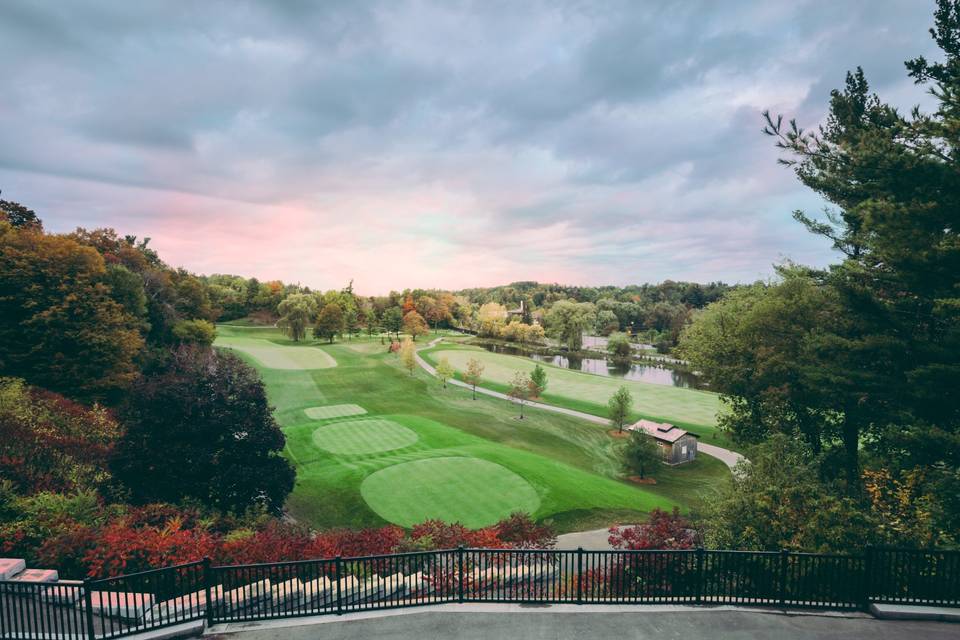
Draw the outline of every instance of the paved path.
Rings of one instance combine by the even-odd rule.
[[[526,406],[562,414],[586,420],[597,424],[608,425],[609,421],[602,417],[566,408],[533,401],[527,401]],[[744,458],[742,454],[713,445],[698,442],[698,451],[722,461],[732,470],[739,461]],[[478,386],[475,392],[512,402],[514,399],[505,394]],[[419,365],[432,376],[436,376],[436,369],[425,360],[417,352],[416,360]],[[471,390],[471,386],[459,380],[451,379],[447,383]],[[427,344],[425,348],[430,348],[442,341],[443,337],[438,337]]]
[[[873,640],[956,640],[958,631],[957,625],[942,622],[882,621],[860,613],[798,612],[785,613],[775,610],[739,609],[732,607],[689,607],[662,605],[547,605],[447,604],[426,607],[309,618],[216,625],[208,630],[205,638],[245,640],[313,640],[317,639],[414,640],[450,639],[465,640],[504,638],[515,640],[601,639],[622,640],[737,640],[778,638],[784,640],[824,640],[869,638]]]
[[[557,549],[575,549],[581,547],[586,550],[609,550],[613,547],[608,543],[609,534],[608,528],[587,531],[564,534],[557,537]]]

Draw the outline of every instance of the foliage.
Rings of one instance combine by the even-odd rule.
[[[493,527],[501,541],[514,548],[524,548],[541,549],[554,548],[557,539],[556,535],[549,525],[536,523],[527,513],[517,512],[502,520]]]
[[[325,305],[320,311],[317,317],[313,332],[314,337],[326,339],[331,343],[333,342],[335,337],[343,333],[347,326],[342,307],[334,301]]]
[[[610,529],[609,543],[616,550],[627,550],[669,549],[676,550],[691,549],[697,547],[697,534],[691,522],[681,515],[679,508],[675,507],[671,513],[657,508],[651,511],[649,520],[645,523],[627,527],[614,526]]]
[[[623,452],[623,462],[625,470],[629,473],[637,474],[641,479],[645,478],[648,471],[653,467],[660,464],[663,459],[663,453],[653,437],[641,429],[630,432],[630,436]]]
[[[585,331],[594,328],[596,321],[596,308],[593,304],[588,302],[578,303],[571,300],[562,300],[553,304],[544,317],[548,334],[560,341],[573,351],[579,351],[582,347],[582,338]]]
[[[242,511],[251,506],[261,504],[273,511],[279,511],[293,486],[294,473],[288,462],[280,454],[284,446],[284,437],[272,415],[263,385],[255,371],[234,355],[189,347],[181,347],[134,386],[121,410],[121,419],[128,430],[120,442],[112,465],[116,478],[128,488],[134,500],[142,503],[155,501],[178,502],[189,498],[223,511]]]
[[[484,369],[484,365],[480,361],[475,358],[470,358],[467,363],[467,365],[463,375],[463,380],[472,387],[473,399],[476,400],[476,388],[481,382]]]
[[[106,465],[121,429],[106,410],[98,405],[86,408],[52,392],[27,387],[21,380],[0,378],[0,466],[0,480],[6,480],[19,492],[29,494],[44,491],[72,492],[94,490],[105,484],[110,478]]]
[[[415,341],[418,335],[425,335],[430,331],[425,320],[418,312],[414,310],[406,314],[403,318],[403,327],[405,332]]]
[[[0,221],[5,221],[15,228],[31,228],[38,231],[42,231],[42,222],[34,211],[16,202],[4,200],[0,199]]]
[[[723,394],[733,410],[721,418],[721,423],[740,442],[759,442],[777,431],[803,439],[816,455],[824,448],[839,447],[847,453],[848,477],[857,477],[859,436],[871,423],[867,408],[880,405],[882,388],[875,388],[874,380],[854,363],[869,356],[880,357],[884,344],[875,342],[870,354],[855,357],[848,340],[841,343],[843,334],[852,336],[855,332],[836,292],[800,269],[783,268],[781,282],[771,285],[757,285],[737,290],[699,314],[682,335],[679,351],[715,390]],[[868,391],[873,391],[871,404],[858,403]]]
[[[629,390],[626,386],[620,386],[608,401],[608,416],[615,427],[621,432],[625,423],[629,416],[633,403],[633,398]]]
[[[609,309],[602,309],[597,312],[595,328],[597,335],[603,336],[607,336],[614,332],[619,330],[620,326],[619,320],[614,312]]]
[[[540,364],[536,364],[529,376],[531,397],[539,397],[544,393],[547,387],[547,372]]]
[[[897,463],[896,449],[924,451],[923,466],[956,468],[960,441],[960,395],[951,392],[960,386],[960,255],[957,216],[960,205],[960,175],[957,162],[960,147],[960,9],[955,0],[938,0],[931,34],[944,55],[944,62],[930,62],[922,57],[906,62],[908,74],[917,84],[928,86],[936,110],[928,115],[915,108],[906,116],[873,95],[862,68],[848,74],[844,89],[832,91],[826,122],[814,131],[803,130],[796,122],[766,114],[767,132],[787,155],[781,162],[793,168],[799,180],[833,205],[818,219],[798,210],[793,216],[810,231],[830,241],[843,261],[817,277],[835,300],[844,321],[838,330],[819,322],[815,328],[823,352],[832,356],[813,386],[822,404],[835,414],[845,446],[848,485],[858,494],[858,449],[878,455],[881,469]],[[948,447],[929,447],[927,441],[931,436]],[[910,444],[897,432],[916,438]]]
[[[308,327],[313,323],[317,312],[317,306],[314,297],[303,293],[297,293],[286,297],[277,305],[277,311],[280,316],[277,324],[292,340],[297,341],[303,340],[306,336]]]
[[[401,362],[404,368],[406,368],[411,376],[413,375],[417,365],[416,360],[416,348],[412,340],[405,338],[399,349],[399,354]]]
[[[535,549],[552,547],[557,539],[548,526],[537,524],[526,514],[516,513],[489,527],[470,529],[459,524],[431,520],[413,526],[409,533],[394,525],[357,530],[337,529],[315,532],[296,524],[250,514],[238,519],[165,504],[155,504],[134,508],[104,505],[88,494],[67,498],[43,493],[35,498],[15,500],[21,516],[17,522],[0,526],[4,542],[0,543],[0,551],[26,558],[30,564],[39,563],[58,567],[63,576],[101,578],[211,558],[218,564],[268,563],[318,558],[349,557],[397,553],[409,550],[449,549],[457,546]]]
[[[509,397],[514,401],[520,405],[520,420],[524,417],[523,411],[524,407],[530,396],[531,382],[529,375],[519,371],[517,371],[514,375],[509,384],[508,393]]]
[[[450,363],[448,359],[444,358],[441,358],[436,367],[436,372],[438,377],[442,382],[444,389],[447,385],[447,380],[453,377],[455,373],[455,370]]]
[[[211,346],[216,338],[216,328],[214,324],[206,320],[200,319],[194,319],[192,320],[182,320],[177,322],[173,327],[172,332],[177,341],[183,344],[195,344],[207,346]]]
[[[399,334],[403,327],[403,319],[402,310],[398,307],[390,307],[383,313],[382,322],[384,329],[389,333],[393,333],[397,341],[399,341]]]
[[[622,360],[629,360],[632,355],[632,348],[628,336],[622,333],[612,333],[608,339],[607,346],[607,351],[612,358]]]
[[[24,378],[27,382],[82,399],[114,397],[131,383],[137,374],[136,360],[144,344],[139,332],[140,321],[131,315],[112,296],[104,260],[96,251],[64,236],[48,235],[30,225],[17,229],[0,220],[0,375]]]
[[[507,317],[507,310],[503,305],[493,302],[488,302],[480,307],[477,314],[478,330],[478,334],[482,337],[500,337],[501,329]]]
[[[946,496],[951,495],[956,503],[960,480],[955,471],[948,475],[941,469],[930,469],[923,467],[915,467],[895,475],[889,469],[866,470],[864,474],[866,487],[872,513],[877,523],[878,533],[881,539],[903,546],[931,547],[956,545],[959,541],[956,517],[956,504],[943,504],[938,495]],[[946,490],[935,486],[938,481],[950,481]],[[951,514],[954,520],[949,520]]]
[[[707,503],[703,523],[707,545],[716,548],[770,550],[785,549],[818,552],[851,552],[877,540],[876,523],[855,499],[841,495],[831,482],[820,477],[817,461],[805,445],[782,434],[776,434],[764,443],[752,449],[749,455],[750,462],[741,462],[735,471],[732,482]]]

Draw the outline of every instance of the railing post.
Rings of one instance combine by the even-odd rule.
[[[705,587],[705,575],[704,571],[705,557],[705,551],[702,546],[697,548],[696,553],[697,570],[696,599],[696,604],[702,604]]]
[[[577,604],[583,604],[583,550],[582,546],[577,548]]]
[[[457,564],[458,582],[458,603],[464,603],[464,548],[462,545],[458,547],[458,560]]]
[[[779,596],[779,602],[781,607],[785,607],[786,602],[787,590],[786,584],[788,572],[788,566],[789,550],[783,548],[780,553],[780,573]]]
[[[95,640],[96,638],[93,615],[92,596],[92,586],[90,578],[85,578],[83,583],[85,618],[87,636],[89,640]]]
[[[875,550],[872,545],[865,546],[864,561],[864,565],[862,591],[863,609],[868,610],[871,602],[870,594],[874,570],[875,558],[874,556]]]
[[[212,563],[210,558],[207,556],[203,558],[203,575],[205,595],[205,619],[207,627],[213,626],[215,617],[214,614],[214,608],[212,596],[212,586],[213,581],[212,570]]]
[[[341,587],[342,577],[342,557],[338,555],[335,559],[335,575],[336,599],[337,615],[343,615],[342,591]]]

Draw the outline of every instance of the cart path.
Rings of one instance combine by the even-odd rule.
[[[746,459],[741,454],[718,446],[698,442],[698,451],[722,461],[733,471],[737,463]],[[526,406],[562,414],[578,418],[602,425],[608,425],[609,421],[602,417],[566,408],[534,401],[526,401]],[[477,386],[475,392],[512,402],[516,402],[513,398],[503,393]],[[416,352],[415,357],[419,366],[432,376],[436,377],[436,369]],[[467,389],[473,389],[470,385],[455,379],[449,379],[447,383]],[[427,344],[423,349],[434,347],[444,339],[441,337],[437,337]]]

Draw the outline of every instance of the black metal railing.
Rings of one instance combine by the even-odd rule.
[[[322,615],[453,602],[490,602],[604,604],[733,604],[790,608],[863,609],[873,602],[960,607],[960,551],[869,549],[861,555],[702,550],[591,551],[462,549],[234,566],[215,566],[208,560],[101,580],[50,583],[0,582],[0,637],[91,640],[115,638],[189,622],[219,623]]]

